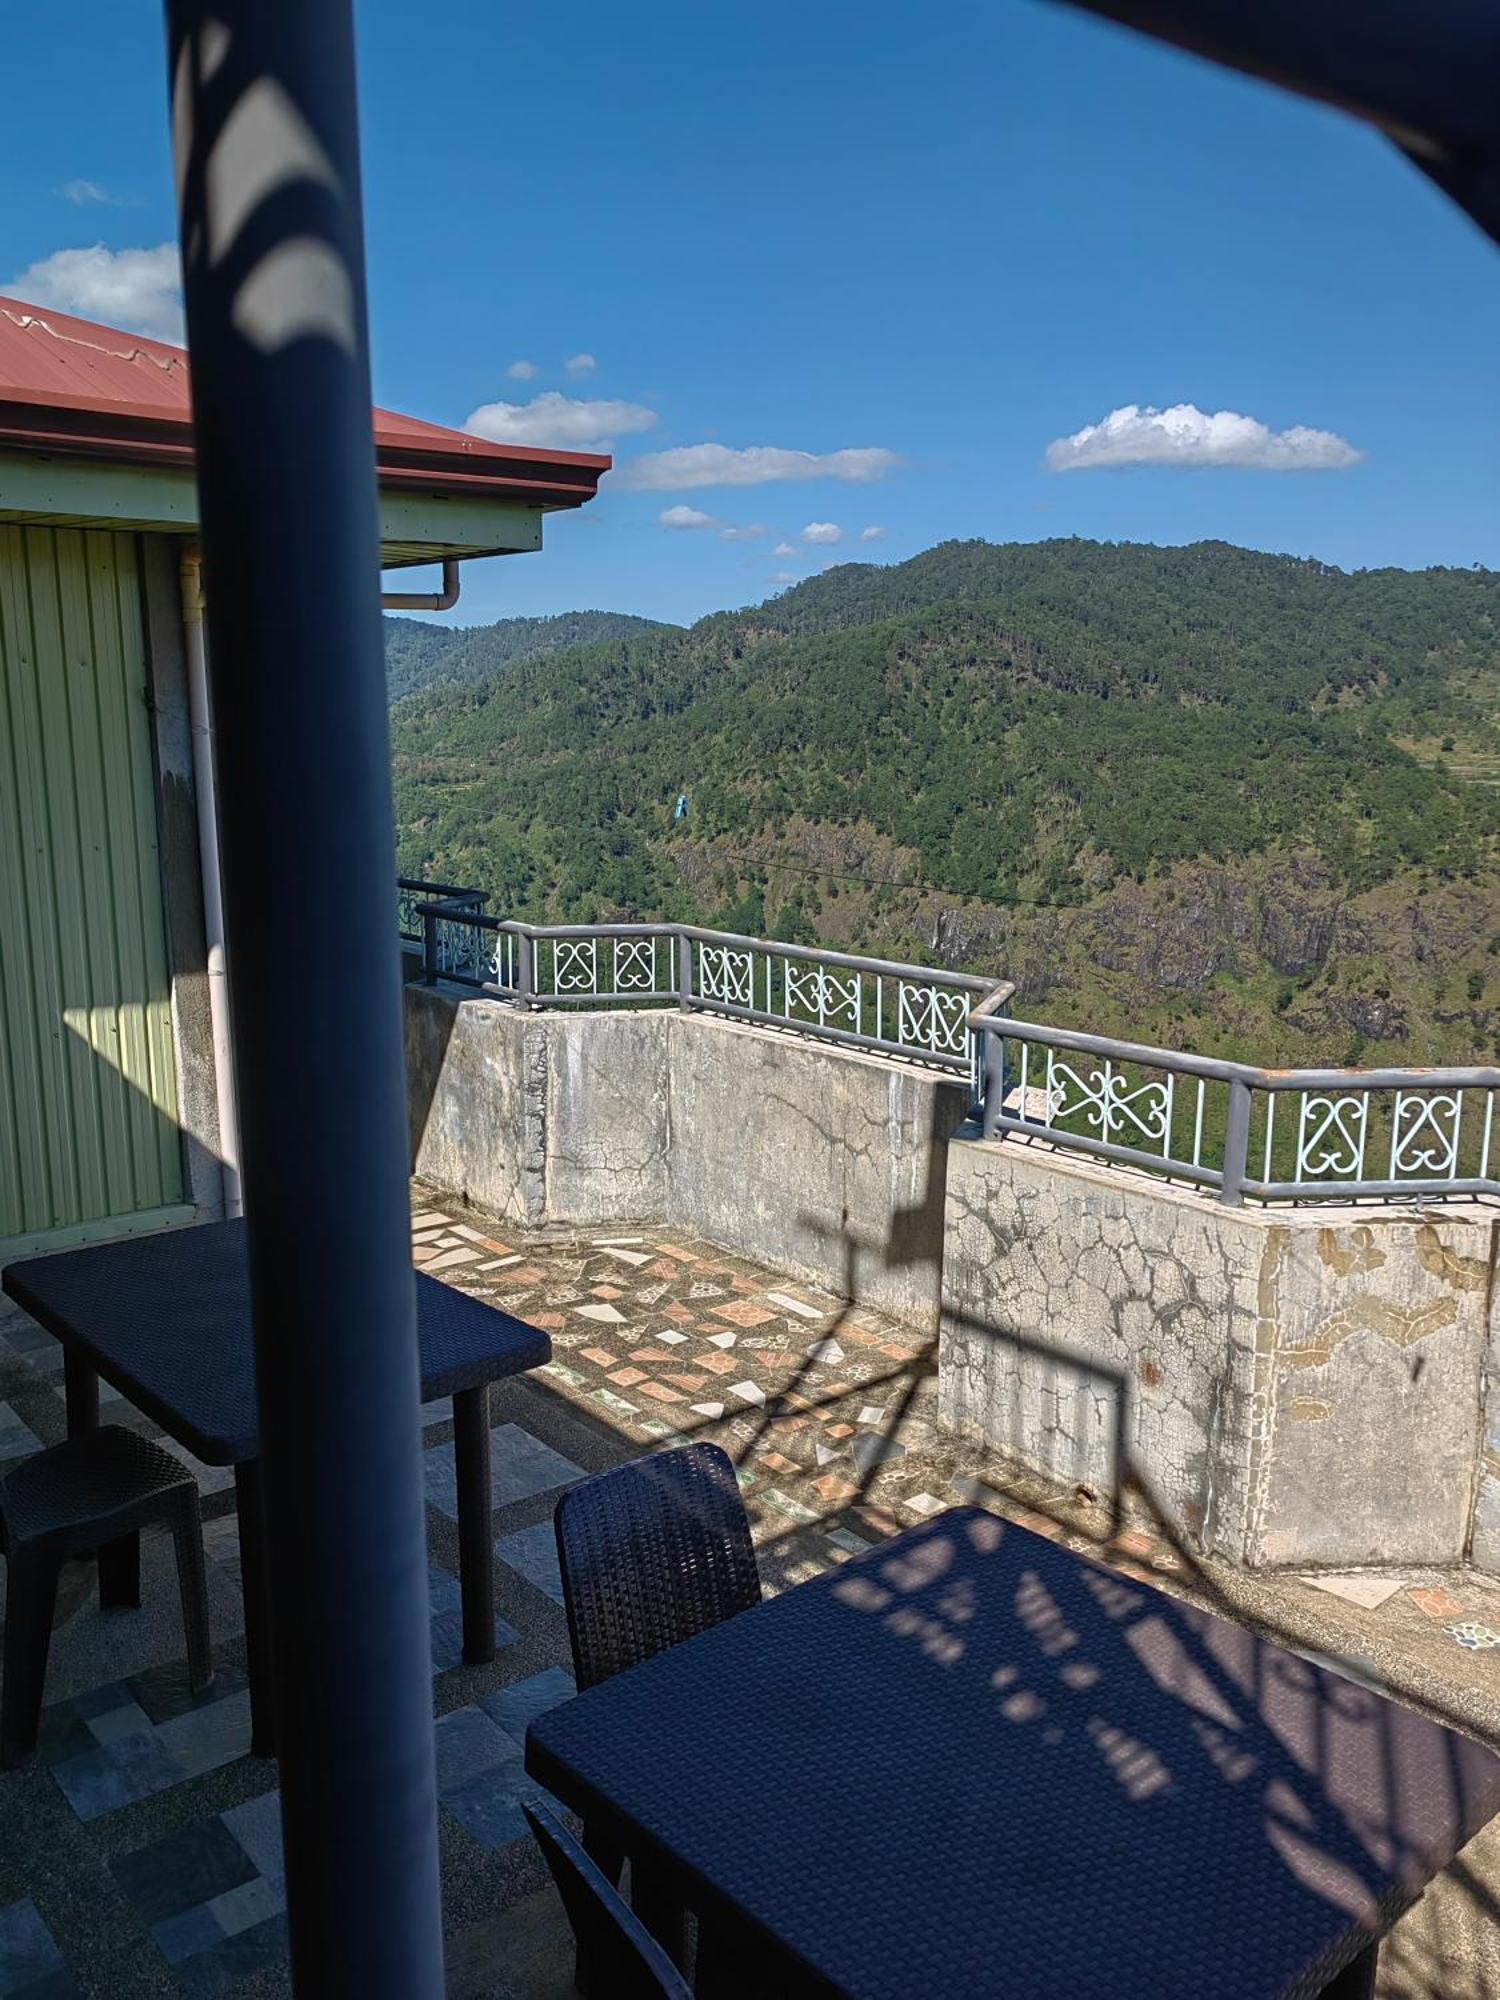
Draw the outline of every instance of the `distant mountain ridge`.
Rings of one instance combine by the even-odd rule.
[[[1084,1027],[1272,1060],[1490,1060],[1500,1044],[1500,576],[1478,569],[1356,571],[1209,542],[1176,548],[1061,540],[1029,544],[945,543],[899,565],[842,564],[758,606],[523,660],[485,678],[431,688],[392,717],[402,867],[485,888],[507,912],[554,921],[662,915],[1019,976],[1018,1009]]]
[[[478,680],[519,660],[534,658],[574,648],[675,628],[631,614],[601,611],[582,611],[547,617],[515,617],[480,626],[443,626],[403,617],[388,616],[384,621],[389,700],[396,702],[438,684]]]

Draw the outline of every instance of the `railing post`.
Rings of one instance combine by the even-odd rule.
[[[983,1038],[982,1068],[983,1084],[982,1107],[982,1136],[992,1140],[1000,1134],[999,1122],[1004,1098],[1004,1076],[1005,1058],[1003,1037],[995,1032],[987,1032]]]
[[[1229,1082],[1223,1169],[1219,1199],[1224,1205],[1237,1206],[1243,1203],[1243,1185],[1247,1171],[1252,1101],[1250,1084],[1236,1077]]]
[[[692,938],[680,932],[676,937],[678,1001],[680,1010],[689,1011],[694,997],[692,973]]]
[[[439,976],[437,929],[438,918],[435,911],[428,909],[422,913],[423,941],[423,983],[430,985],[435,984]]]
[[[516,997],[522,1006],[529,1009],[533,1003],[535,981],[534,962],[534,941],[530,931],[523,930],[517,936],[517,962]]]

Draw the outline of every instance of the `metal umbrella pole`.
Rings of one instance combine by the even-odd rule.
[[[297,1993],[323,2000],[439,2000],[441,1938],[414,1287],[410,1259],[400,993],[389,920],[394,848],[379,602],[378,521],[367,348],[350,0],[167,0],[170,78],[193,393],[231,1007],[260,1404],[261,1467],[293,1976]],[[292,946],[322,937],[339,977],[314,977]]]

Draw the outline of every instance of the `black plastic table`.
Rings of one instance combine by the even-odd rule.
[[[235,1468],[254,1750],[266,1755],[274,1748],[260,1507],[258,1422],[245,1224],[237,1220],[145,1236],[11,1264],[0,1275],[2,1289],[63,1344],[69,1432],[92,1429],[99,1419],[98,1377],[102,1377],[203,1462]],[[416,1278],[422,1398],[452,1395],[465,1659],[485,1663],[495,1654],[488,1387],[492,1381],[545,1364],[552,1350],[545,1332],[419,1273]],[[107,1563],[101,1559],[101,1594],[108,1598]]]
[[[982,1510],[961,1508],[589,1690],[530,1725],[526,1768],[604,1838],[662,1868],[717,1942],[715,1992],[840,1993],[861,2000],[1075,2000],[1106,1993],[1163,2000],[1253,2000],[1372,1991],[1375,1941],[1500,1806],[1500,1760],[1483,1747],[1224,1621],[1136,1585]]]

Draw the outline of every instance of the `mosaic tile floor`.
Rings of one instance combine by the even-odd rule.
[[[500,1225],[416,1189],[413,1254],[424,1269],[548,1328],[556,1351],[550,1368],[494,1391],[492,1450],[499,1656],[489,1668],[462,1665],[451,1411],[445,1400],[422,1411],[445,1916],[453,2000],[548,2000],[569,1990],[567,1939],[523,1822],[523,1735],[530,1718],[572,1693],[550,1514],[559,1491],[585,1474],[686,1435],[716,1437],[736,1461],[768,1586],[796,1581],[960,1500],[979,1497],[1029,1526],[1167,1587],[1210,1596],[1282,1637],[1392,1684],[1433,1671],[1458,1720],[1500,1738],[1500,1591],[1471,1577],[1241,1579],[1198,1566],[1146,1520],[1118,1529],[1087,1493],[1061,1493],[1002,1470],[937,1431],[934,1353],[910,1329],[702,1243],[653,1227],[519,1240]],[[141,1610],[100,1613],[88,1572],[70,1568],[60,1599],[39,1758],[33,1768],[0,1779],[0,2000],[150,2000],[226,1994],[254,2000],[289,1990],[275,1765],[250,1757],[232,1482],[201,1466],[218,1677],[199,1697],[188,1690],[169,1545],[146,1539]],[[64,1434],[60,1355],[53,1341],[13,1310],[0,1317],[0,1465]],[[153,1428],[116,1397],[111,1419]],[[1500,1996],[1500,1962],[1493,1985],[1473,1987],[1474,2000]],[[523,1968],[515,1939],[540,1938]]]

